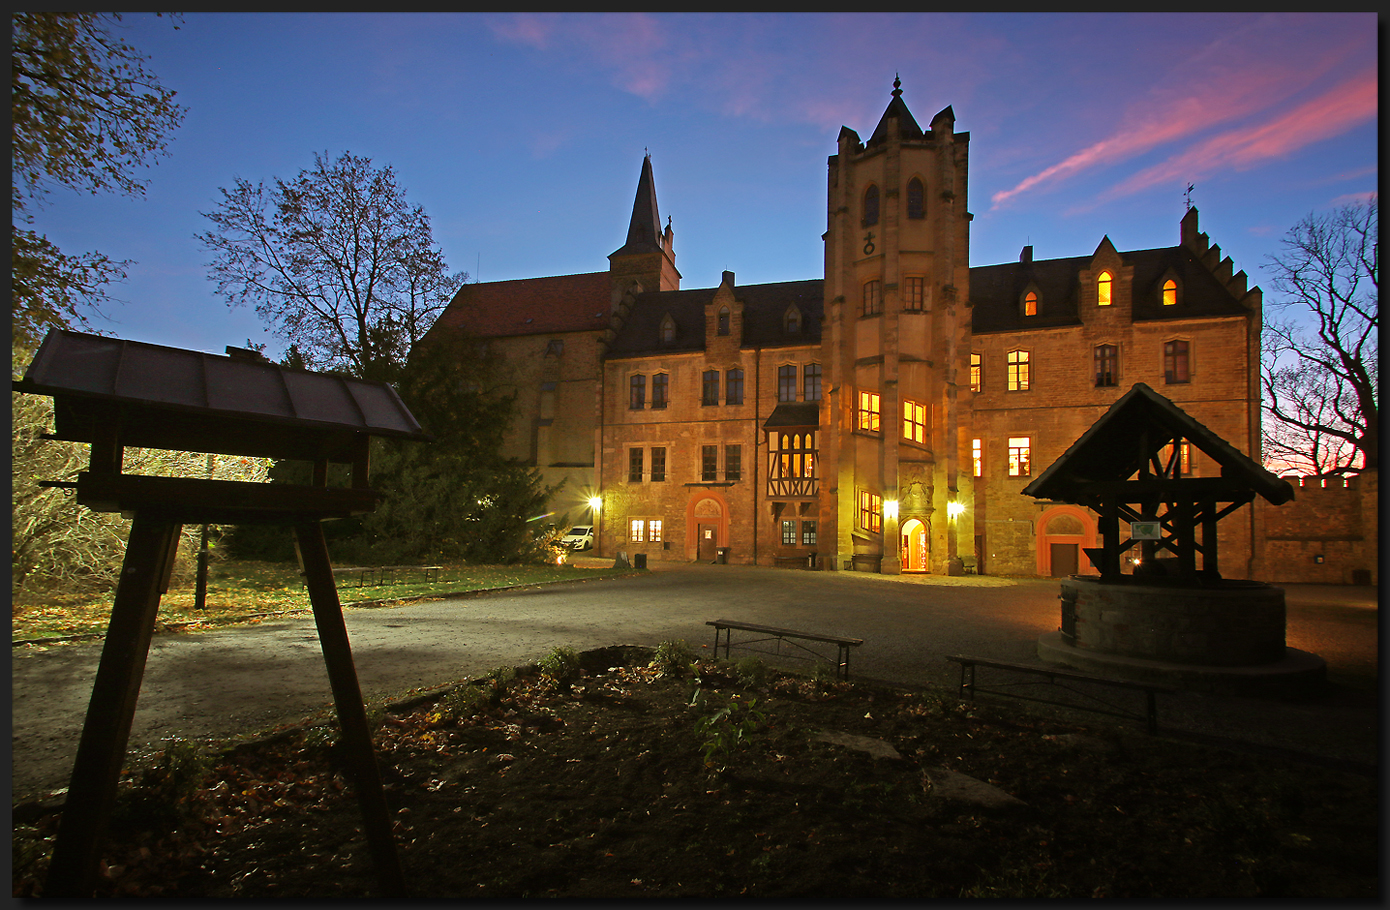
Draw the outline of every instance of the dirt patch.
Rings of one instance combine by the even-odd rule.
[[[611,648],[585,653],[582,675],[568,688],[533,668],[421,696],[385,711],[375,740],[410,892],[421,897],[813,896],[818,897],[1100,896],[1169,898],[1230,896],[1373,897],[1378,893],[1378,795],[1375,779],[1140,735],[1121,728],[1060,722],[1005,705],[961,705],[947,692],[898,690],[774,672],[755,662],[700,662],[679,675],[650,666],[651,649]],[[320,720],[223,752],[182,787],[172,762],[127,787],[103,858],[102,896],[343,897],[376,894],[375,873],[330,728]],[[14,895],[31,897],[38,890],[59,813],[29,806],[16,808]]]

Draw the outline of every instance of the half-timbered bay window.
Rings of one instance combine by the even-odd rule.
[[[903,403],[903,439],[920,444],[925,444],[926,436],[926,410],[925,406],[917,402],[905,399]]]
[[[814,429],[789,428],[768,431],[768,497],[776,499],[816,496],[817,489],[818,431]]]
[[[875,533],[882,533],[882,499],[881,495],[867,491],[860,491],[859,496],[858,519],[858,526],[863,529]]]
[[[880,432],[880,396],[878,392],[860,391],[856,421],[856,426],[858,430],[870,432]]]

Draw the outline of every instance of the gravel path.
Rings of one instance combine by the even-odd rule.
[[[1057,628],[1057,581],[1050,579],[951,578],[803,572],[749,567],[657,564],[646,575],[540,587],[385,608],[344,611],[363,694],[390,697],[537,659],[559,644],[581,650],[615,644],[655,645],[666,639],[684,639],[698,650],[713,647],[709,619],[728,618],[860,637],[866,642],[852,657],[853,676],[913,685],[956,685],[959,669],[941,658],[956,653],[1018,661],[1036,661],[1036,638]],[[224,739],[301,719],[332,703],[312,616],[305,614],[215,631],[155,636],[131,733],[131,750],[153,750],[167,737]],[[1332,679],[1352,682],[1313,702],[1278,702],[1183,693],[1160,700],[1160,720],[1165,728],[1228,736],[1364,763],[1377,761],[1378,723],[1374,685],[1377,658],[1375,589],[1289,586],[1289,644],[1327,658]],[[13,649],[13,784],[16,797],[66,786],[103,644],[98,641],[48,648]]]

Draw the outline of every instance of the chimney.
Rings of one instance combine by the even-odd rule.
[[[1022,248],[1019,260],[1022,263],[1031,263],[1033,258],[1033,249],[1032,245],[1027,245]]]
[[[727,285],[732,288],[735,283],[735,274],[733,271],[725,270],[722,274],[722,283]]]

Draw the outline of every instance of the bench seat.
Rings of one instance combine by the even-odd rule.
[[[764,636],[739,643],[741,648],[764,641],[776,641],[778,645],[777,654],[781,654],[780,644],[785,642],[818,658],[830,660],[829,656],[798,644],[798,640],[837,645],[837,655],[835,662],[837,678],[848,680],[849,673],[849,659],[850,649],[862,645],[864,640],[856,638],[795,630],[761,624],[719,619],[705,623],[716,628],[715,655],[717,659],[722,634],[724,645],[724,657],[728,660],[733,630],[744,631]]]

